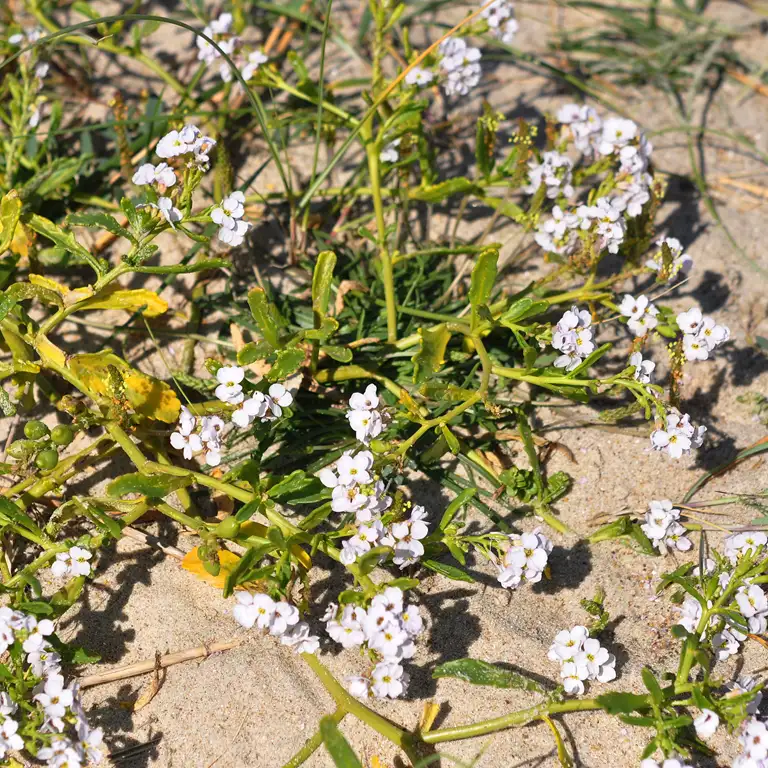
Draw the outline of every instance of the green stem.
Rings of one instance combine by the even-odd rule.
[[[288,762],[284,764],[283,768],[297,768],[305,763],[309,758],[323,743],[322,733],[318,730],[306,741],[304,745]],[[330,717],[338,725],[343,719],[346,716],[347,712],[343,707],[339,706]]]
[[[302,656],[336,703],[337,707],[353,715],[401,748],[413,763],[417,758],[414,749],[414,737],[410,734],[372,710],[350,695],[336,680],[314,654],[302,653]]]
[[[596,699],[574,699],[560,702],[546,702],[527,709],[521,710],[499,717],[467,725],[440,729],[421,734],[421,740],[429,744],[466,739],[490,734],[507,728],[524,725],[543,716],[569,712],[597,710],[602,709]]]
[[[379,257],[381,264],[382,280],[384,284],[388,334],[388,340],[391,344],[397,341],[397,310],[392,259],[388,249],[386,227],[380,181],[379,152],[379,142],[374,140],[372,128],[373,114],[360,129],[360,136],[364,143],[367,157],[375,217],[378,235]]]

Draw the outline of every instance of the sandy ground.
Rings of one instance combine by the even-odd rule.
[[[84,602],[62,620],[62,637],[101,655],[102,662],[81,672],[86,674],[219,640],[243,638],[240,648],[168,669],[158,695],[136,713],[131,705],[150,682],[147,677],[89,688],[84,697],[93,721],[104,727],[112,751],[143,744],[136,755],[115,762],[128,768],[274,768],[283,765],[315,730],[320,717],[333,709],[332,702],[303,661],[273,641],[241,630],[231,617],[232,603],[154,550],[124,540],[105,555]],[[641,690],[640,671],[644,664],[659,672],[676,665],[677,644],[668,631],[677,614],[668,601],[652,597],[656,577],[676,563],[640,556],[618,541],[589,547],[576,536],[551,535],[557,546],[551,556],[552,580],[511,593],[498,588],[488,567],[478,564],[476,585],[460,584],[435,575],[425,578],[417,599],[429,628],[411,666],[413,681],[406,700],[375,705],[380,712],[407,727],[414,727],[427,700],[440,704],[437,726],[461,724],[498,715],[536,703],[529,693],[472,687],[455,680],[431,680],[433,664],[466,656],[505,663],[553,681],[558,671],[545,654],[557,630],[585,621],[578,602],[604,587],[613,619],[604,641],[618,658],[619,677],[614,687]],[[679,499],[698,476],[764,436],[765,429],[736,397],[749,391],[768,392],[768,359],[749,344],[755,333],[767,336],[765,278],[735,252],[686,181],[673,179],[658,231],[680,238],[696,263],[689,282],[666,301],[682,311],[695,302],[731,328],[733,341],[711,361],[687,366],[683,395],[694,421],[708,426],[710,439],[694,459],[673,463],[649,452],[646,425],[618,429],[574,428],[573,421],[596,419],[589,408],[541,411],[541,433],[568,446],[575,461],[555,451],[548,470],[565,470],[575,478],[570,494],[556,506],[564,522],[582,536],[594,529],[594,519],[626,511],[643,512],[650,499]],[[560,721],[576,765],[600,768],[636,765],[647,734],[601,714],[570,715]],[[553,766],[558,764],[549,730],[541,724],[446,746],[441,766],[477,758],[477,766]],[[573,99],[550,82],[515,68],[496,64],[484,82],[486,96],[508,117],[533,119]],[[709,125],[746,134],[767,151],[768,100],[727,82],[718,94]],[[723,188],[721,212],[750,258],[768,269],[763,240],[765,213],[761,199]],[[351,717],[342,728],[367,765],[398,765],[393,747]],[[623,93],[629,111],[648,131],[677,124],[666,103],[649,91]],[[761,488],[768,474],[762,461],[751,461],[710,483],[700,498]],[[705,151],[709,174],[754,180],[755,161],[723,144]],[[518,5],[521,29],[516,43],[524,50],[542,51],[549,31],[537,5]],[[654,138],[656,164],[667,173],[687,173],[687,152],[680,133]],[[360,658],[325,644],[320,657],[338,678],[363,668]],[[449,501],[426,482],[414,486],[414,496],[436,517]],[[764,668],[764,649],[750,645],[743,657],[744,673]],[[186,551],[194,542],[165,525],[157,534]],[[527,265],[508,274],[509,289],[528,282],[536,267]],[[470,216],[460,232],[465,238],[483,230],[487,222]],[[513,229],[493,233],[510,254],[518,239]],[[332,765],[322,749],[306,763],[313,768]],[[327,601],[321,578],[315,588],[319,603]],[[476,115],[480,105],[477,98],[463,108]],[[738,522],[748,522],[749,512],[734,510]],[[173,307],[182,308],[183,295],[170,296]],[[733,742],[722,739],[723,755],[733,751]],[[535,523],[529,517],[519,524],[526,531]],[[728,5],[729,17],[747,13]],[[663,358],[660,345],[651,352],[656,360]],[[592,694],[607,689],[593,683]]]

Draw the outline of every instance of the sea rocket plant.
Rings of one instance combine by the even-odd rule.
[[[671,500],[662,500],[660,501],[651,501],[645,517],[645,521],[641,526],[642,530],[660,552],[665,555],[669,550],[689,551],[693,545],[691,541],[686,535],[687,531],[680,523],[680,510],[673,507]]]
[[[587,628],[579,625],[569,630],[564,630],[557,634],[548,652],[549,659],[560,664],[560,675],[566,692],[570,694],[582,694],[585,690],[585,682],[593,680],[604,683],[616,679],[616,658],[594,638],[590,638]]]

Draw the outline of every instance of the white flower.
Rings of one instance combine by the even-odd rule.
[[[288,629],[281,637],[281,643],[294,648],[297,653],[305,653],[314,654],[319,648],[319,637],[315,635],[311,635],[309,626],[305,621],[300,621]]]
[[[387,697],[392,698],[396,698],[402,694],[404,690],[404,685],[407,681],[407,677],[404,672],[403,667],[396,663],[381,662],[377,664],[372,673],[372,691],[375,696],[381,698]]]
[[[286,602],[282,601],[274,603],[274,610],[269,626],[270,634],[277,636],[281,636],[287,631],[289,627],[297,624],[299,620],[299,613],[296,607]]]
[[[568,661],[563,664],[561,670],[561,676],[565,690],[568,694],[583,694],[585,689],[584,682],[588,677],[589,673],[585,663]]]
[[[768,611],[768,600],[762,588],[755,584],[748,586],[740,587],[735,597],[740,612],[746,618],[750,618]]]
[[[529,184],[522,190],[529,194],[534,194],[542,184],[546,187],[546,196],[552,200],[562,194],[570,198],[575,193],[572,184],[572,170],[573,164],[570,158],[555,151],[548,151],[543,153],[541,163],[533,159],[528,161],[528,174]]]
[[[46,618],[38,622],[33,616],[25,617],[24,626],[28,634],[23,643],[23,650],[27,653],[35,652],[47,646],[47,642],[44,638],[54,632],[54,623]]]
[[[216,372],[216,377],[219,384],[215,390],[215,394],[218,399],[226,403],[233,404],[238,404],[244,401],[244,396],[241,384],[244,378],[244,370],[237,366],[223,366]]]
[[[398,148],[401,142],[399,137],[388,144],[380,153],[379,157],[381,162],[393,164],[399,160],[399,153]]]
[[[71,561],[70,572],[76,576],[86,576],[91,574],[91,565],[89,561],[92,557],[92,553],[86,549],[80,547],[74,546],[69,551]]]
[[[641,295],[636,298],[629,294],[625,294],[618,308],[620,314],[631,319],[638,319],[644,315],[649,305],[649,299],[645,296]]]
[[[630,357],[629,364],[635,368],[633,375],[634,379],[644,384],[651,383],[656,364],[652,361],[643,359],[641,352],[634,352]]]
[[[157,209],[170,225],[175,229],[175,223],[182,220],[182,215],[179,209],[178,209],[173,205],[173,201],[167,197],[159,197],[157,204],[151,203],[143,204],[152,208]]]
[[[709,358],[709,349],[705,341],[697,335],[686,334],[683,338],[683,350],[685,357],[688,361],[705,360]]]
[[[678,239],[667,237],[659,240],[656,244],[660,250],[651,258],[645,262],[645,266],[659,272],[661,277],[666,277],[667,280],[671,280],[680,272],[686,273],[691,269],[693,262],[692,258],[684,252],[682,245]],[[672,256],[672,263],[665,267],[661,247],[665,243],[668,247]]]
[[[233,610],[233,616],[236,621],[248,630],[255,625],[262,630],[269,627],[275,613],[276,607],[274,601],[267,595],[259,593],[253,594],[246,591],[238,591],[235,596],[237,603]]]
[[[194,151],[195,140],[197,139],[200,133],[196,127],[191,125],[186,125],[181,131],[173,130],[160,139],[156,148],[156,154],[162,158],[169,158],[185,154]]]
[[[400,618],[403,629],[412,637],[416,636],[423,630],[423,620],[417,607],[413,605],[408,605],[403,607]]]
[[[243,401],[239,408],[234,411],[231,418],[232,422],[237,426],[242,428],[246,428],[257,418],[265,419],[268,407],[268,403],[266,397],[260,392],[254,392],[251,397]]]
[[[706,428],[702,426],[696,427],[690,424],[690,418],[687,414],[682,416],[677,412],[671,410],[666,419],[665,428],[652,431],[650,438],[653,450],[665,450],[671,458],[679,458],[684,454],[689,453],[692,447],[701,447]]]
[[[8,751],[14,750],[18,751],[24,748],[24,742],[17,732],[19,726],[17,722],[10,717],[6,717],[0,727],[0,758],[4,758]]]
[[[761,531],[750,531],[748,532],[738,533],[727,537],[724,542],[724,555],[730,559],[733,564],[737,563],[738,559],[749,554],[754,554],[758,551],[759,547],[765,546],[768,542],[768,535]]]
[[[14,714],[19,707],[6,691],[0,692],[0,715],[7,717]]]
[[[77,726],[79,745],[87,761],[96,764],[100,763],[104,757],[103,730],[100,728],[91,729],[86,722],[80,721]]]
[[[585,664],[589,675],[595,678],[599,675],[601,666],[609,664],[610,656],[606,648],[602,647],[599,641],[593,638],[588,638],[583,642],[582,650],[576,657],[577,662]]]
[[[236,247],[240,245],[245,241],[245,237],[250,227],[250,223],[243,220],[237,220],[234,227],[230,228],[226,227],[222,227],[217,231],[217,236],[220,241],[232,247]]]
[[[588,636],[588,631],[586,627],[578,625],[569,630],[563,630],[556,635],[554,642],[548,652],[548,658],[553,661],[557,661],[561,663],[575,659],[577,655],[581,652],[584,642]]]
[[[498,577],[503,586],[514,588],[524,579],[532,583],[536,583],[541,580],[543,573],[547,566],[548,556],[552,549],[552,542],[537,530],[532,533],[509,536],[509,544],[502,558],[500,572]]]
[[[291,393],[287,391],[283,384],[276,383],[269,386],[267,402],[270,412],[265,416],[269,420],[277,419],[282,415],[282,408],[290,406],[293,402],[293,397]]]
[[[132,182],[137,185],[163,184],[166,188],[173,186],[177,179],[174,171],[167,163],[163,162],[156,166],[150,163],[142,164],[133,175]]]
[[[27,660],[34,674],[39,677],[45,677],[52,673],[59,673],[61,665],[61,657],[46,644],[35,651],[31,652],[27,655]],[[0,708],[0,713],[5,714],[1,707]]]
[[[188,460],[192,458],[193,454],[199,452],[203,449],[203,445],[199,435],[195,434],[184,435],[183,433],[177,431],[172,433],[170,439],[171,445],[178,450],[182,450],[184,458]]]
[[[380,606],[388,611],[400,615],[403,611],[403,593],[401,589],[397,587],[387,587],[383,592],[374,596],[371,602],[371,606]]]
[[[744,727],[740,739],[743,751],[743,756],[754,761],[762,761],[768,758],[768,724],[753,717]]]
[[[755,678],[747,676],[742,676],[728,685],[729,693],[726,695],[729,697],[742,695],[751,691],[759,684]],[[753,715],[757,712],[763,697],[762,691],[758,690],[753,698],[746,706],[746,710],[748,714]]]
[[[268,56],[258,49],[257,51],[250,52],[247,63],[241,68],[241,75],[246,82],[251,79],[256,71],[260,66],[268,61]]]
[[[407,73],[404,79],[407,85],[415,85],[419,87],[424,87],[430,84],[434,79],[434,74],[430,71],[419,67],[415,67]]]
[[[622,118],[610,118],[604,123],[601,140],[598,146],[598,151],[604,155],[609,155],[626,145],[638,135],[638,127],[633,121]]]
[[[701,715],[694,720],[693,724],[698,737],[705,740],[711,738],[717,729],[720,721],[718,716],[714,711],[707,709],[703,709]]]
[[[364,677],[347,677],[345,680],[348,692],[353,696],[357,698],[367,698],[371,695],[370,686],[370,681]]]
[[[739,642],[730,630],[725,629],[721,632],[716,633],[712,638],[712,647],[716,654],[718,660],[722,661],[739,652]]]
[[[703,319],[702,325],[698,333],[699,338],[705,342],[710,351],[729,340],[730,336],[730,331],[727,326],[718,325],[713,318],[708,316]]]
[[[564,353],[554,360],[555,367],[563,368],[567,371],[574,370],[594,349],[594,344],[592,340],[592,331],[588,329],[591,324],[591,314],[585,310],[580,310],[575,306],[570,310],[566,311],[553,330],[552,337],[552,347]]]
[[[364,610],[353,606],[346,606],[339,621],[334,619],[327,622],[326,626],[328,633],[334,640],[342,645],[345,649],[361,645],[366,640],[361,623],[365,620],[366,614]]]
[[[683,333],[688,334],[696,335],[702,326],[703,318],[701,310],[697,307],[693,307],[688,311],[678,314],[676,319],[679,327]]]
[[[67,709],[73,703],[73,695],[72,691],[64,686],[64,679],[62,675],[58,674],[53,674],[48,677],[44,684],[43,691],[33,696],[34,700],[42,704],[47,718],[54,719],[64,717]]]
[[[349,401],[349,405],[352,410],[374,410],[378,408],[380,403],[377,391],[376,384],[369,384],[363,393],[356,392],[352,394]]]
[[[479,83],[482,72],[480,63],[481,53],[479,49],[467,46],[466,42],[461,38],[450,37],[443,41],[440,45],[440,52],[442,56],[439,65],[446,77],[443,83],[447,95],[466,95]]]
[[[400,650],[410,639],[408,633],[401,628],[399,622],[391,622],[386,624],[376,631],[368,640],[369,647],[377,651],[383,656],[385,660],[396,660],[400,658]]]
[[[337,465],[338,477],[337,482],[345,486],[351,486],[359,484],[367,484],[372,482],[372,476],[370,472],[373,466],[374,460],[373,454],[369,451],[361,451],[353,456],[350,451],[344,454],[340,457]]]
[[[383,430],[383,422],[381,416],[377,411],[359,410],[352,410],[347,413],[347,418],[358,440],[365,445],[369,443],[371,439],[377,437]]]
[[[221,203],[213,208],[211,212],[211,218],[214,223],[229,229],[234,229],[236,220],[243,218],[244,210],[245,195],[240,191],[236,191],[223,199]]]

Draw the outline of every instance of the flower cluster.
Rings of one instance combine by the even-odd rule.
[[[92,554],[89,550],[76,546],[72,546],[67,552],[58,552],[50,570],[52,574],[57,577],[72,576],[87,576],[91,574],[92,566],[90,562]]]
[[[648,297],[642,295],[635,297],[630,294],[625,294],[618,308],[620,315],[628,318],[627,325],[636,337],[642,337],[655,328],[658,324],[658,310],[654,304],[649,301]]]
[[[319,637],[311,634],[308,623],[300,620],[298,608],[285,601],[275,601],[264,593],[251,593],[247,591],[239,591],[236,595],[236,605],[233,610],[233,617],[239,624],[247,629],[254,627],[268,631],[270,635],[280,638],[282,644],[292,647],[299,653],[315,653],[319,647]]]
[[[729,536],[724,540],[723,553],[731,562],[735,566],[742,557],[756,553],[759,548],[768,545],[768,534],[758,530],[733,534]]]
[[[158,141],[155,154],[164,159],[193,155],[187,161],[187,167],[195,168],[206,171],[210,163],[209,153],[215,147],[217,142],[209,136],[205,135],[195,126],[187,123],[181,130],[172,130]]]
[[[680,510],[674,508],[670,500],[650,501],[648,510],[641,528],[652,543],[663,555],[669,550],[689,551],[692,546],[692,541],[686,536],[687,530],[679,523]]]
[[[188,460],[201,451],[205,451],[205,462],[211,466],[217,466],[221,461],[221,447],[220,434],[224,426],[223,420],[217,416],[204,416],[199,421],[186,406],[182,406],[176,431],[171,434],[170,442],[173,447],[183,452],[184,458]]]
[[[554,360],[555,367],[563,368],[567,371],[573,370],[582,363],[583,359],[593,352],[595,347],[592,337],[591,324],[591,316],[588,310],[580,310],[575,305],[570,310],[566,311],[554,328],[552,336],[552,346],[562,354]]]
[[[519,24],[514,17],[514,4],[508,0],[497,0],[479,14],[487,21],[489,30],[497,39],[506,44],[511,44],[519,28]]]
[[[43,724],[40,729],[41,734],[50,734],[48,745],[38,750],[35,757],[46,762],[47,768],[77,768],[88,763],[99,763],[103,760],[102,729],[90,727],[80,699],[76,681],[67,686],[61,672],[61,659],[46,638],[53,633],[54,625],[48,618],[38,621],[35,617],[3,606],[0,610],[0,653],[4,653],[13,645],[19,641],[31,674],[40,680],[33,690],[32,703],[15,701],[7,691],[0,692],[0,714],[3,718],[0,727],[0,759],[5,758],[8,752],[21,750],[25,745],[19,733],[19,721],[14,717],[17,713],[34,718],[39,711]]]
[[[414,86],[421,88],[430,85],[433,81],[435,76],[433,72],[427,69],[417,66],[408,72],[405,77],[404,80],[407,85]]]
[[[718,325],[712,317],[703,315],[699,307],[694,307],[689,310],[677,315],[677,323],[683,333],[683,351],[687,360],[691,361],[708,359],[710,352],[730,339],[730,331],[726,326]]]
[[[530,583],[536,583],[540,581],[547,567],[549,555],[553,547],[552,542],[537,529],[530,533],[509,535],[507,544],[505,545],[499,566],[498,580],[504,588],[516,589],[524,580]]]
[[[693,264],[693,260],[684,250],[682,245],[678,239],[669,237],[659,239],[656,244],[660,248],[657,252],[645,262],[645,266],[657,272],[659,281],[670,281],[681,272],[686,273],[690,270]],[[668,248],[672,259],[669,263],[665,263],[664,254],[662,248],[665,244]]]
[[[667,414],[663,428],[659,428],[653,431],[650,436],[652,448],[658,451],[666,451],[671,458],[677,459],[688,453],[694,448],[699,448],[703,443],[704,436],[707,430],[705,426],[695,426],[691,423],[689,414],[681,414],[673,409]]]
[[[234,191],[211,209],[211,220],[219,226],[217,236],[220,241],[230,246],[235,247],[240,245],[244,242],[246,234],[251,226],[249,222],[243,220],[245,197],[242,191]]]
[[[609,682],[616,678],[616,658],[594,638],[590,638],[587,628],[581,625],[559,632],[548,652],[548,658],[561,665],[561,675],[566,692],[572,694],[583,694],[585,689],[585,681],[595,680],[599,682]]]
[[[439,65],[445,77],[443,87],[448,96],[465,96],[479,83],[482,73],[482,69],[480,64],[481,52],[478,48],[468,46],[464,38],[449,37],[440,44],[439,48],[440,56]]]
[[[332,603],[326,613],[328,635],[345,648],[364,647],[375,654],[377,662],[369,677],[351,677],[346,680],[350,693],[357,697],[397,698],[403,693],[408,682],[408,677],[400,662],[412,658],[415,652],[414,640],[422,631],[423,621],[417,607],[405,604],[402,590],[396,587],[387,587],[383,592],[373,597],[368,609],[355,605],[347,605],[341,611]]]
[[[768,768],[768,723],[753,716],[743,724],[739,738],[739,742],[742,751],[733,762],[733,768]]]
[[[371,439],[378,437],[384,429],[384,418],[378,409],[380,402],[375,384],[369,384],[363,393],[354,393],[350,398],[349,404],[350,409],[347,413],[347,418],[359,442],[368,445]]]
[[[218,18],[210,22],[203,30],[203,34],[212,39],[228,56],[232,56],[240,44],[239,38],[231,34],[233,22],[233,16],[229,13],[222,13]],[[207,40],[200,36],[196,36],[196,42],[198,49],[198,59],[208,65],[212,64],[215,60],[221,57],[220,52]],[[223,67],[228,69],[224,63]]]
[[[534,194],[542,184],[546,187],[546,196],[553,200],[562,194],[567,198],[574,196],[574,189],[572,185],[572,176],[573,162],[567,156],[554,151],[547,151],[542,154],[541,162],[535,159],[528,160],[528,175],[529,185],[523,188],[524,193]]]

